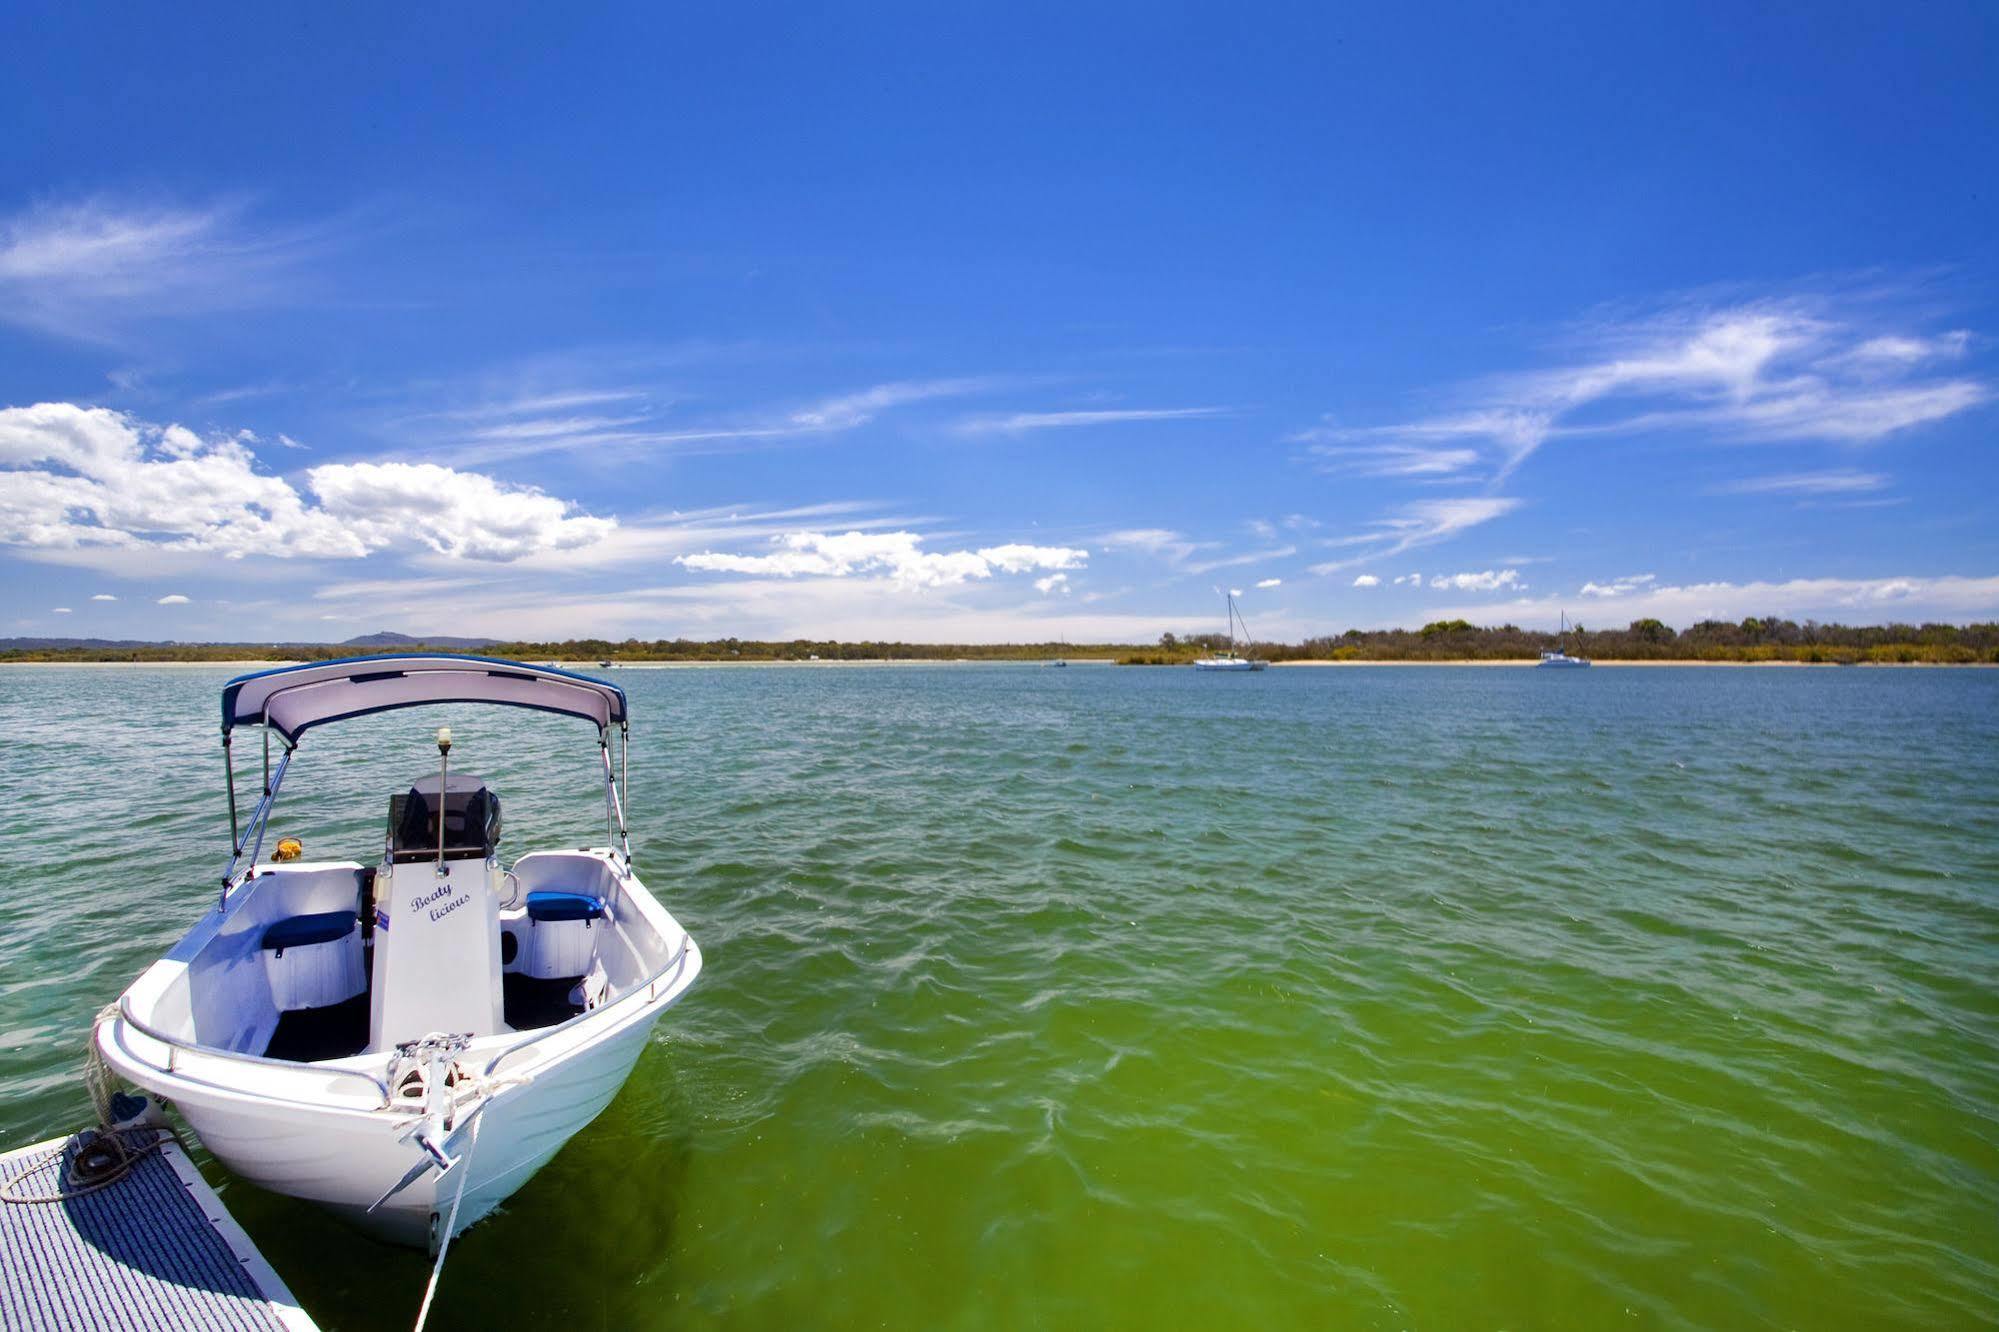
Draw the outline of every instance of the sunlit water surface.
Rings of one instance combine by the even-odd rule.
[[[621,670],[636,720],[633,799],[639,871],[705,948],[707,966],[608,1111],[499,1213],[453,1246],[433,1328],[1964,1327],[1999,1324],[1999,671],[1304,669],[1218,677],[1171,669],[948,667]],[[225,843],[214,669],[0,669],[0,1147],[84,1124],[77,1060],[90,1018],[208,907]],[[319,857],[374,857],[390,792],[431,765],[430,727],[454,724],[455,763],[503,792],[509,852],[603,838],[589,728],[532,713],[460,708],[375,717],[307,738],[277,823]],[[315,1209],[235,1183],[208,1161],[231,1207],[327,1328],[408,1327],[428,1261],[354,1236]]]

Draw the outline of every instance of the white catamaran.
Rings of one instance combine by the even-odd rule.
[[[1267,667],[1267,662],[1238,654],[1236,632],[1238,625],[1242,630],[1242,645],[1246,651],[1251,645],[1246,624],[1235,607],[1232,591],[1224,595],[1227,603],[1227,623],[1229,646],[1226,651],[1198,659],[1193,664],[1196,670],[1236,672],[1261,671]]]
[[[659,1017],[685,993],[701,969],[701,950],[634,874],[622,797],[630,743],[626,695],[616,686],[565,671],[487,658],[418,653],[293,666],[232,679],[222,693],[222,732],[232,825],[232,853],[215,907],[128,988],[94,1035],[99,1050],[119,1075],[175,1105],[203,1142],[232,1172],[267,1189],[320,1203],[381,1237],[433,1250],[511,1195],[617,1095]],[[603,764],[607,846],[537,850],[502,865],[499,795],[478,779],[450,770],[451,731],[437,732],[436,769],[392,796],[383,849],[347,860],[305,861],[292,837],[260,860],[273,808],[301,738],[314,727],[380,712],[438,703],[502,704],[580,718],[594,726]],[[262,732],[265,775],[255,810],[239,832],[230,741],[245,726]]]
[[[1551,650],[1542,650],[1537,667],[1556,668],[1583,668],[1591,666],[1591,659],[1584,657],[1571,655],[1564,649],[1570,630],[1570,626],[1563,611],[1557,647]]]

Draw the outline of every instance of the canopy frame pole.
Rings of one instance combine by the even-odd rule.
[[[632,860],[623,804],[619,791],[619,781],[611,759],[608,740],[608,728],[600,732],[600,753],[606,785],[607,840],[615,835],[622,850],[627,872],[630,871]]]
[[[292,744],[287,744],[244,833],[243,843],[249,844],[252,832],[256,837],[249,856],[252,871],[259,856],[277,794],[296,747]],[[243,854],[243,844],[234,846],[232,856],[223,875],[217,909],[224,909],[231,886],[235,884],[237,868]]]
[[[234,784],[231,733],[225,729],[222,735],[222,743],[224,754],[232,854],[241,848],[237,802]]]

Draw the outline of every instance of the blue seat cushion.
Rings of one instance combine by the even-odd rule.
[[[356,929],[357,913],[353,911],[333,911],[322,913],[294,916],[276,921],[266,928],[261,939],[262,950],[282,952],[286,948],[333,942],[344,938]]]
[[[602,919],[605,914],[605,904],[602,898],[587,893],[552,890],[530,891],[526,897],[526,911],[530,921],[541,922],[579,921]]]

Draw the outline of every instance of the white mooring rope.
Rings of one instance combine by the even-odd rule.
[[[475,1118],[471,1126],[470,1140],[456,1167],[462,1172],[455,1192],[444,1232],[414,1327],[412,1332],[423,1332],[455,1229],[459,1208],[471,1171],[471,1166],[480,1128],[480,1120]]]

